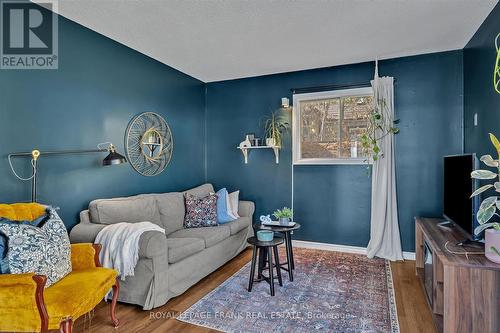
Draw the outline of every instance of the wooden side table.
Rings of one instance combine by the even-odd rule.
[[[288,272],[290,282],[294,281],[293,270],[295,269],[293,253],[292,239],[291,235],[294,230],[298,230],[301,226],[298,222],[293,227],[273,226],[266,226],[259,224],[254,224],[253,226],[254,230],[270,230],[279,233],[283,234],[285,246],[286,248],[287,262],[280,265],[281,269],[282,269]],[[264,268],[268,257],[264,254],[263,256],[259,255],[259,262],[263,261],[263,266]]]
[[[278,249],[278,245],[282,244],[284,243],[284,239],[280,237],[276,237],[271,241],[266,242],[260,241],[255,237],[250,237],[246,241],[253,246],[253,250],[250,275],[249,280],[248,291],[251,292],[254,282],[265,281],[269,283],[271,296],[275,296],[274,283],[274,279],[273,268],[275,267],[280,287],[283,285],[279,260]],[[264,268],[263,263],[259,259],[258,270],[258,278],[255,280],[255,266],[257,259],[257,251],[259,251],[259,255],[263,256],[265,251],[267,254],[269,276],[265,277],[262,272]],[[274,255],[275,264],[273,264],[273,253]]]

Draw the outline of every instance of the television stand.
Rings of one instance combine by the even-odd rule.
[[[500,265],[490,261],[482,254],[471,254],[475,252],[482,252],[482,248],[468,247],[468,257],[457,253],[465,250],[455,245],[466,239],[470,239],[470,235],[468,235],[458,228],[443,227],[439,225],[444,219],[417,217],[415,229],[416,243],[416,273],[421,282],[429,304],[437,331],[449,333],[464,332],[500,332],[500,317],[499,313],[500,305]],[[446,247],[455,249],[455,254],[448,251]]]
[[[470,238],[468,238],[461,241],[460,241],[455,245],[460,246],[464,246],[462,247],[468,246],[476,248],[480,248],[484,250],[484,243],[479,241],[468,239]]]

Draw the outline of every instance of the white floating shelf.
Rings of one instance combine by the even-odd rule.
[[[236,148],[241,150],[244,157],[245,164],[248,164],[248,159],[249,151],[255,149],[271,149],[274,151],[276,164],[279,164],[279,150],[282,148],[279,146],[257,146],[241,147],[239,146]]]

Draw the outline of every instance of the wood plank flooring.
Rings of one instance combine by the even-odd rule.
[[[182,295],[171,300],[165,305],[152,311],[143,311],[140,307],[124,304],[117,304],[117,316],[120,320],[120,327],[116,329],[112,327],[109,317],[109,305],[104,302],[98,305],[91,321],[87,318],[80,318],[75,322],[74,332],[108,333],[151,332],[157,333],[161,332],[178,333],[204,333],[217,331],[177,321],[174,316],[184,311],[197,301],[239,270],[244,265],[251,260],[251,250],[245,250],[238,256],[191,288]],[[423,290],[415,274],[414,261],[391,263],[400,328],[401,333],[418,333],[422,332],[429,333],[435,332],[430,311],[427,305]]]

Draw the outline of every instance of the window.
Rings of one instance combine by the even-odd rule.
[[[360,140],[361,135],[366,131],[369,117],[373,109],[373,90],[369,87],[315,93],[295,94],[293,98],[293,164],[363,164],[369,156],[362,151]]]

